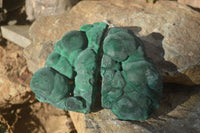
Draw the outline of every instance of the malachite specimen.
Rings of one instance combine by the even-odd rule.
[[[121,28],[108,28],[108,25],[102,22],[92,24],[84,25],[80,28],[80,31],[71,31],[65,34],[62,39],[55,44],[54,51],[49,56],[44,68],[39,69],[33,76],[31,80],[30,86],[39,101],[49,103],[61,109],[85,113],[91,112],[95,102],[97,93],[101,93],[101,103],[103,108],[110,109],[119,119],[126,120],[145,120],[155,109],[159,107],[159,103],[162,95],[162,78],[157,68],[145,55],[142,42],[129,30]],[[102,85],[101,89],[96,85],[101,81],[100,74],[102,78]]]
[[[150,60],[146,58],[142,45],[143,45],[141,41],[130,31],[125,29],[117,28],[111,28],[104,40],[103,47],[103,55],[101,65],[102,87],[101,93],[102,97],[101,102],[103,107],[111,110],[119,119],[128,120],[145,120],[155,109],[159,107],[159,103],[161,99],[162,91],[162,82],[160,74],[158,70],[154,64]]]
[[[38,100],[42,102],[46,102],[51,104],[58,108],[66,110],[74,111],[78,112],[87,113],[91,112],[91,109],[95,101],[96,94],[99,90],[96,85],[100,63],[99,64],[100,52],[100,45],[104,37],[104,35],[107,30],[107,24],[99,22],[101,23],[95,23],[91,25],[85,25],[80,28],[80,31],[71,31],[65,34],[62,39],[55,44],[54,50],[49,56],[46,63],[44,68],[39,69],[33,76],[30,85],[32,90],[35,94]]]

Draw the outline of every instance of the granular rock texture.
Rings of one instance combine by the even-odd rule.
[[[7,42],[7,45],[5,46],[0,45],[0,96],[1,94],[0,101],[0,107],[5,108],[7,108],[12,105],[17,104],[21,104],[27,101],[31,98],[31,94],[30,96],[31,91],[29,85],[30,80],[32,75],[29,71],[27,67],[25,58],[23,56],[23,52],[22,48],[19,47],[10,42]]]

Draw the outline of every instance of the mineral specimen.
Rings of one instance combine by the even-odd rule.
[[[96,94],[99,91],[96,85],[97,83],[98,69],[100,52],[100,44],[107,29],[107,25],[104,23],[95,23],[92,25],[85,25],[80,28],[81,31],[72,31],[64,35],[62,39],[55,44],[54,50],[49,56],[46,63],[44,68],[39,69],[33,76],[31,81],[30,86],[32,90],[36,95],[37,99],[42,102],[46,102],[51,104],[58,108],[68,110],[85,113],[90,113],[95,100]]]
[[[112,28],[104,40],[103,51],[104,51],[101,65],[102,87],[101,94],[102,92],[102,97],[101,101],[103,107],[111,110],[119,119],[128,120],[145,120],[152,113],[154,109],[159,107],[159,101],[161,100],[162,90],[162,82],[160,74],[155,65],[148,60],[144,54],[144,51],[142,47],[142,42],[130,31],[125,29],[117,28]]]
[[[101,93],[101,101],[102,107],[109,109],[120,119],[127,120],[145,120],[159,105],[159,101],[161,100],[162,92],[162,79],[158,70],[154,64],[146,57],[143,49],[143,45],[140,39],[138,38],[129,30],[121,28],[113,28],[109,29],[107,24],[100,22],[98,23],[83,25],[80,29],[80,31],[71,31],[64,35],[62,39],[55,44],[54,51],[49,56],[44,68],[39,69],[33,76],[30,85],[38,100],[42,102],[46,102],[51,104],[58,108],[77,112],[88,113],[92,111],[97,93]],[[96,86],[101,81],[99,74],[101,74],[102,80],[102,85],[101,89]]]

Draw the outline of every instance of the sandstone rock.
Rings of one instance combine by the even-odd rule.
[[[67,113],[63,110],[58,109],[47,103],[42,103],[38,102],[30,106],[31,110],[32,110],[31,114],[36,116],[35,117],[40,121],[40,126],[44,128],[41,128],[40,131],[36,131],[42,133],[44,132],[51,133],[70,133],[70,132],[75,130],[74,127],[74,126],[69,116],[67,116]],[[24,123],[28,122],[25,119],[24,118]],[[29,121],[34,121],[35,120],[31,120]],[[31,126],[31,122],[29,123]],[[36,121],[35,121],[36,123],[38,122]],[[39,130],[38,129],[34,129],[37,130]],[[31,131],[32,133],[34,132],[32,131]]]
[[[22,85],[15,83],[11,82],[7,77],[1,74],[0,75],[0,96],[1,94],[0,101],[0,107],[8,107],[9,105],[16,104],[21,104],[25,102],[31,98],[30,92],[31,92],[30,88],[23,85]]]
[[[114,133],[133,133],[131,132],[138,133],[150,133],[150,131],[136,124],[132,124],[131,122],[121,121],[116,119],[118,118],[109,110],[108,110],[105,109],[98,112],[89,114],[83,114],[75,112],[70,112],[70,115],[73,121],[75,127],[78,133],[107,133],[105,132]]]
[[[199,116],[200,104],[199,102],[200,98],[200,92],[199,87],[193,88],[189,87],[189,88],[181,86],[175,86],[171,87],[167,87],[166,90],[168,90],[164,95],[163,100],[159,109],[148,119],[144,121],[139,122],[129,121],[122,121],[118,120],[110,110],[106,110],[104,109],[100,111],[87,114],[83,114],[74,112],[70,112],[70,115],[74,123],[77,132],[92,133],[104,133],[108,132],[121,133],[150,133],[177,132],[200,132],[200,120]]]
[[[61,133],[71,133],[75,131],[75,129],[71,119],[70,120],[69,114],[65,111],[58,109],[54,108],[54,107],[47,103],[43,103],[35,101],[34,102],[26,104],[21,104],[17,106],[13,106],[7,110],[4,110],[0,112],[7,118],[8,122],[11,127],[13,131],[13,133]],[[0,118],[1,120],[1,116],[0,114]]]
[[[24,51],[24,56],[25,56],[27,60],[27,64],[29,68],[30,71],[34,72],[38,70],[39,68],[43,67],[47,59],[47,58],[51,52],[52,52],[54,47],[55,41],[54,42],[50,41],[46,41],[48,42],[40,42],[39,44],[33,45],[33,44],[28,46]]]
[[[0,96],[1,94],[0,101],[0,107],[5,108],[9,107],[10,105],[17,104],[21,104],[27,102],[33,96],[30,89],[29,84],[31,76],[31,74],[28,70],[27,66],[26,65],[26,61],[22,54],[23,52],[21,48],[13,44],[8,42],[6,46],[4,48],[0,47]]]
[[[172,82],[192,85],[196,84],[200,84],[200,50],[199,52],[200,45],[199,41],[200,37],[198,33],[200,29],[199,22],[200,18],[200,14],[188,7],[172,1],[159,1],[152,5],[146,4],[140,0],[134,1],[128,0],[120,1],[112,0],[110,1],[81,1],[69,12],[61,15],[55,16],[43,17],[33,23],[30,29],[30,35],[34,41],[25,51],[28,61],[29,69],[33,72],[42,67],[45,59],[40,59],[38,58],[43,46],[44,42],[51,41],[54,43],[62,37],[67,32],[71,30],[77,30],[81,25],[101,21],[107,20],[114,24],[117,27],[123,27],[131,29],[143,40],[145,45],[147,56],[151,57],[160,69],[163,75],[165,82]],[[51,53],[45,52],[45,58]]]
[[[189,5],[196,8],[200,8],[200,1],[198,0],[178,0],[178,2],[184,4]]]

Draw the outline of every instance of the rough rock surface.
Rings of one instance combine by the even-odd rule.
[[[53,50],[55,42],[49,41],[45,42],[38,42],[37,44],[33,45],[33,44],[29,46],[24,50],[24,54],[27,60],[27,64],[29,68],[29,70],[33,72],[33,73],[37,71],[39,68],[44,67],[45,63],[47,59],[47,58]]]
[[[23,49],[16,45],[8,41],[2,40],[0,35],[0,97],[0,132],[4,132],[13,133],[11,132],[18,133],[22,133],[20,132],[27,133],[25,132],[32,133],[69,133],[75,130],[72,122],[67,112],[56,108],[49,104],[45,103],[36,102],[35,98],[29,87],[30,80],[32,75],[28,70],[25,59],[23,56]]]
[[[114,24],[117,27],[123,27],[131,29],[144,41],[146,50],[147,56],[151,57],[156,64],[160,69],[163,75],[165,82],[172,82],[192,85],[193,84],[200,84],[200,44],[199,40],[200,36],[199,32],[200,28],[200,14],[188,7],[173,1],[159,1],[154,4],[147,4],[138,0],[139,1],[123,0],[124,1],[116,0],[109,1],[81,1],[68,12],[64,14],[56,16],[43,17],[34,22],[30,29],[30,35],[33,39],[33,44],[28,47],[25,51],[28,62],[29,69],[33,72],[42,67],[46,58],[51,53],[43,49],[48,48],[46,42],[51,41],[53,46],[66,32],[73,30],[77,30],[81,25],[107,20]]]
[[[11,82],[7,77],[0,75],[0,96],[1,94],[0,103],[0,107],[6,107],[13,104],[19,104],[23,103],[28,100],[30,99],[30,95],[28,95],[30,92],[30,88],[24,86],[16,83]]]
[[[107,110],[105,109],[98,112],[89,114],[83,114],[74,112],[70,112],[70,115],[73,121],[74,125],[77,130],[77,132],[90,133],[107,133],[105,132],[114,133],[132,133],[133,131],[136,133],[146,133],[151,132],[137,124],[133,124],[130,122],[123,121],[117,120],[117,117],[109,110]]]
[[[69,112],[72,119],[77,132],[92,133],[104,133],[108,132],[121,133],[164,133],[162,132],[171,133],[169,132],[178,133],[180,132],[187,133],[189,132],[194,133],[200,132],[200,120],[199,116],[200,112],[200,87],[190,88],[192,87],[174,86],[166,86],[165,91],[161,105],[159,109],[148,119],[144,121],[139,122],[129,121],[122,121],[118,120],[114,114],[109,110],[104,109],[97,112],[94,112],[90,114],[84,114],[73,112]]]
[[[19,104],[16,106],[11,106],[11,108],[7,109],[2,109],[1,107],[0,113],[1,111],[0,120],[2,118],[6,119],[4,123],[8,123],[10,125],[6,126],[15,133],[22,133],[20,132],[27,133],[71,133],[75,131],[75,129],[71,119],[69,116],[68,112],[58,109],[47,103],[43,103],[35,101],[31,101],[33,102],[28,102],[24,104]],[[11,133],[13,132],[8,132]]]
[[[0,96],[1,94],[0,101],[0,107],[6,108],[7,107],[14,104],[21,104],[25,102],[31,98],[30,92],[31,92],[29,85],[31,74],[28,70],[25,59],[23,56],[23,49],[17,46],[12,43],[8,42],[8,45],[4,47],[0,46]]]
[[[198,0],[178,0],[178,2],[184,4],[189,5],[196,8],[200,8],[200,1]]]
[[[18,128],[17,130],[21,132],[26,132],[28,131],[32,133],[39,133],[37,132],[44,133],[70,133],[70,132],[75,130],[72,122],[68,115],[65,111],[58,109],[47,103],[42,103],[38,102],[33,104],[30,106],[31,111],[28,118],[23,117],[16,126]],[[32,130],[30,127],[29,130],[25,128],[22,128],[24,124],[31,126],[32,124]]]

